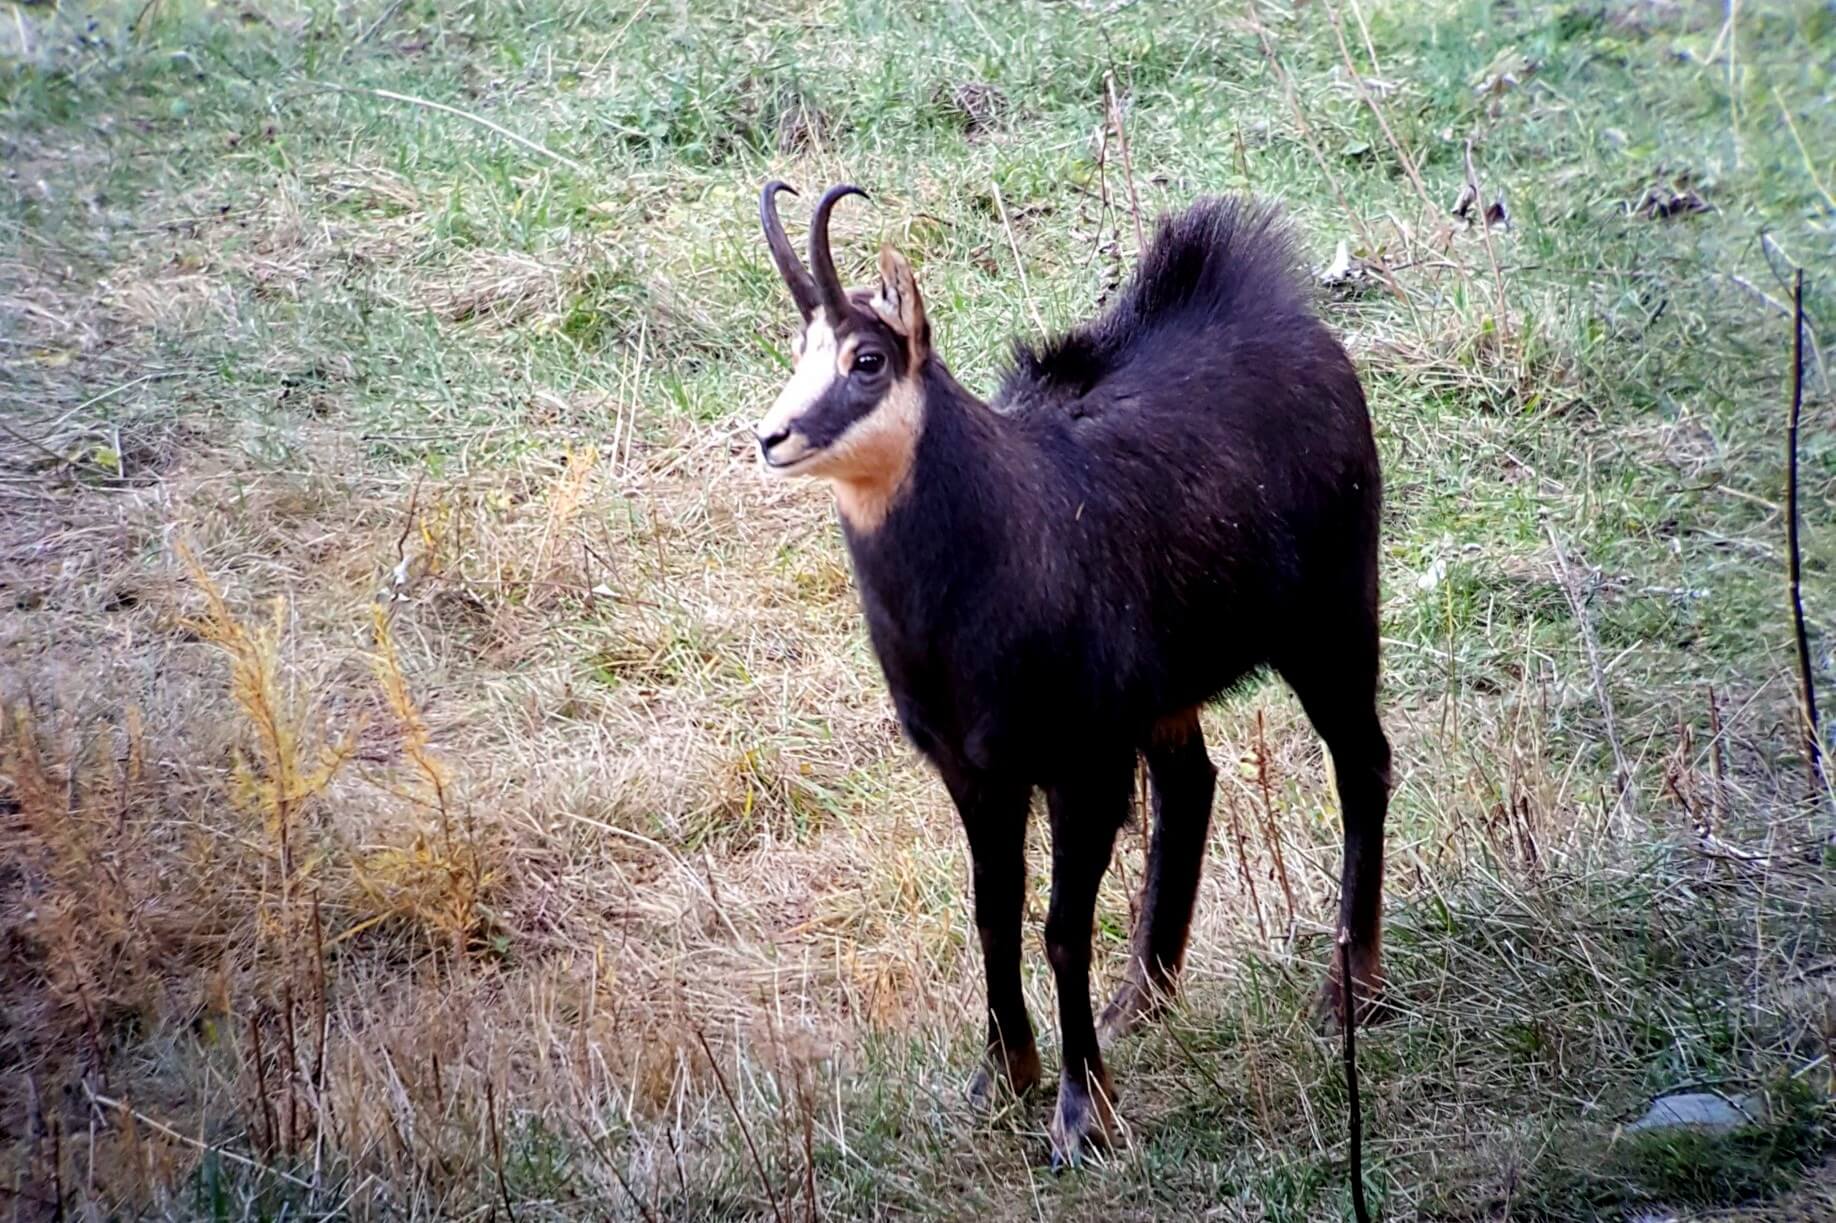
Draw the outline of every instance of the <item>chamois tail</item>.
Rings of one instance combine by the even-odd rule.
[[[1181,213],[1162,217],[1134,274],[1101,316],[1037,347],[1016,343],[1013,366],[998,397],[1008,402],[1084,394],[1130,360],[1131,355],[1150,349],[1155,337],[1217,328],[1247,316],[1270,321],[1308,314],[1307,289],[1292,241],[1275,206],[1235,197],[1202,198]]]

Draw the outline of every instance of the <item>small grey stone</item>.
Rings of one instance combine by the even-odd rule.
[[[1709,1092],[1693,1092],[1667,1096],[1655,1100],[1645,1115],[1627,1127],[1628,1133],[1681,1128],[1717,1131],[1733,1130],[1764,1121],[1766,1113],[1764,1098],[1757,1095],[1729,1097]]]

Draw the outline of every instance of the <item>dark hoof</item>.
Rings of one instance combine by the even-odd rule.
[[[1119,1129],[1113,1106],[1113,1089],[1106,1077],[1089,1087],[1063,1080],[1049,1131],[1051,1143],[1051,1165],[1054,1172],[1078,1166],[1086,1153],[1113,1148],[1119,1135]]]
[[[1023,1096],[1039,1083],[1042,1074],[1040,1060],[1035,1046],[1016,1052],[989,1050],[982,1065],[970,1081],[967,1092],[971,1105],[981,1111],[992,1110],[1003,1087],[1014,1099]]]
[[[1388,1003],[1381,977],[1373,979],[1360,976],[1353,982],[1358,1026],[1362,1028],[1383,1022],[1394,1015],[1394,1008]],[[1323,1028],[1330,1031],[1343,1030],[1345,1017],[1345,995],[1340,975],[1335,967],[1328,975],[1321,988],[1315,1008],[1315,1017]]]
[[[1104,1046],[1134,1030],[1140,1023],[1156,1016],[1163,1010],[1169,998],[1170,982],[1141,982],[1131,973],[1104,1009],[1098,1021],[1099,1042]]]

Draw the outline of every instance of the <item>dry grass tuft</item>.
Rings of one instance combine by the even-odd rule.
[[[418,303],[449,322],[474,322],[499,331],[532,322],[552,324],[562,316],[585,268],[585,258],[577,253],[571,262],[562,252],[562,259],[552,263],[538,262],[524,255],[476,251],[419,288]]]

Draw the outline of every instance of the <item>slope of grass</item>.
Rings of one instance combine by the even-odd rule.
[[[1205,711],[1222,780],[1186,991],[1170,1017],[1115,1053],[1128,1144],[1100,1165],[1056,1179],[1042,1169],[1046,1100],[976,1117],[963,1100],[981,999],[963,848],[943,791],[899,739],[863,634],[825,493],[760,477],[746,429],[785,374],[792,314],[755,231],[759,183],[856,181],[874,194],[835,219],[845,271],[864,278],[881,237],[914,258],[944,353],[967,386],[992,387],[1013,337],[1086,317],[1133,263],[1137,225],[1204,192],[1254,190],[1284,203],[1318,266],[1350,258],[1320,298],[1366,375],[1387,470],[1385,714],[1397,752],[1388,938],[1397,1016],[1364,1036],[1368,1187],[1388,1218],[1820,1217],[1836,1208],[1828,1163],[1836,912],[1829,805],[1800,760],[1781,572],[1787,274],[1801,264],[1815,337],[1834,334],[1836,12],[1827,3],[1705,4],[933,4],[819,0],[779,14],[741,3],[154,3],[10,7],[0,18],[0,462],[0,1152],[0,1185],[19,1215],[744,1218],[920,1216],[1311,1219],[1349,1215],[1338,1048],[1304,1017],[1327,956],[1338,838],[1316,742],[1285,690],[1256,685]],[[1808,366],[1802,497],[1813,655],[1826,688],[1836,424],[1821,354]],[[1765,1120],[1730,1139],[1625,1133],[1654,1095],[1703,1087],[1764,1097]],[[1142,854],[1131,832],[1101,897],[1099,973],[1119,971]],[[1043,956],[1026,965],[1035,1015],[1053,1014]]]

